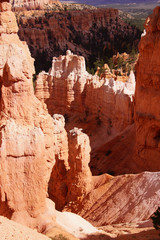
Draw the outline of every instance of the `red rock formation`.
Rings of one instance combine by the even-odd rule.
[[[51,115],[55,113],[70,114],[73,110],[77,112],[83,113],[83,108],[84,108],[83,104],[82,93],[84,90],[85,85],[88,74],[85,69],[85,61],[83,57],[78,57],[74,55],[69,51],[68,51],[66,56],[61,56],[58,58],[53,58],[52,67],[49,76],[44,73],[40,73],[37,80],[35,84],[35,93],[36,97],[47,104],[48,110]]]
[[[140,53],[138,62],[136,68],[136,78],[137,82],[136,89],[136,94],[135,98],[136,102],[135,110],[136,134],[136,161],[139,171],[148,170],[152,171],[156,171],[160,170],[160,166],[159,162],[160,156],[160,112],[159,108],[160,94],[160,76],[160,61],[158,52],[160,41],[159,35],[160,33],[160,29],[159,25],[160,19],[159,15],[160,11],[160,7],[154,8],[154,10],[152,15],[147,18],[145,25],[146,30],[146,34],[143,34],[139,47]]]
[[[46,224],[53,220],[53,214],[49,213],[48,206],[46,202],[48,183],[51,171],[55,161],[54,151],[55,147],[54,136],[54,126],[52,118],[48,115],[46,110],[34,95],[32,80],[32,76],[34,73],[33,59],[31,57],[26,43],[20,41],[17,35],[17,26],[14,14],[10,11],[11,7],[9,3],[1,3],[0,6],[1,11],[0,14],[0,83],[0,143],[0,183],[1,187],[0,192],[0,214],[6,216],[31,227],[36,228],[40,231],[44,230]]]
[[[58,12],[52,11],[39,13],[29,12],[24,13],[18,17],[19,31],[20,39],[26,41],[31,51],[32,55],[36,60],[36,68],[38,72],[43,70],[47,71],[51,65],[52,57],[62,55],[67,49],[71,49],[71,51],[78,55],[81,55],[88,59],[89,56],[96,61],[97,56],[108,56],[108,51],[110,52],[121,51],[120,46],[132,46],[133,42],[136,46],[140,38],[139,30],[127,24],[121,19],[119,17],[118,10],[105,8],[107,9],[86,10],[80,11],[64,11]]]
[[[129,59],[129,54],[125,53],[119,54],[119,51],[116,56],[115,54],[112,58],[114,64],[117,65],[118,63],[118,61],[120,58],[124,60],[122,61],[125,61]]]
[[[133,123],[133,99],[135,84],[134,77],[131,81],[126,83],[115,81],[112,79],[104,79],[100,81],[98,77],[88,74],[85,68],[85,62],[84,58],[73,54],[69,51],[67,51],[67,55],[57,58],[53,58],[52,67],[49,73],[49,75],[44,72],[40,73],[36,81],[35,90],[35,96],[43,102],[47,104],[47,107],[51,115],[58,112],[62,114],[73,115],[73,114],[86,121],[87,118],[91,120],[97,121],[98,125],[102,123],[107,126],[110,132],[109,133],[111,136],[111,131],[122,131],[127,126]]]
[[[127,164],[127,163],[131,157],[130,155],[124,156],[124,150],[119,152],[118,145],[121,150],[125,147],[126,142],[131,140],[132,144],[129,144],[130,152],[133,152],[132,148],[134,145],[134,133],[132,137],[128,130],[127,134],[128,138],[125,138],[125,141],[117,142],[119,138],[123,137],[123,133],[127,127],[133,124],[133,115],[134,109],[133,100],[135,85],[135,80],[133,72],[126,83],[115,81],[112,79],[99,79],[99,77],[90,75],[85,69],[85,61],[83,57],[79,57],[68,51],[66,56],[61,56],[57,58],[53,58],[53,64],[49,73],[43,72],[39,74],[35,84],[35,94],[39,100],[46,104],[50,114],[59,113],[63,114],[68,122],[66,126],[68,130],[72,129],[74,125],[79,128],[83,128],[90,138],[92,151],[90,165],[92,168],[92,172],[97,173],[95,174],[110,172],[114,171],[115,174],[120,173],[127,173],[132,172],[131,164]],[[114,163],[110,164],[110,158],[111,160],[114,154],[115,163],[121,159],[120,167],[115,169]],[[114,149],[113,153],[108,158],[107,150],[110,150]],[[102,155],[100,152],[102,145],[105,145],[106,151],[104,150]],[[113,142],[117,143],[115,147],[111,146]],[[114,142],[113,137],[117,137]],[[107,148],[106,143],[110,143]]]
[[[92,175],[90,169],[88,165],[90,161],[90,153],[91,149],[90,147],[89,138],[86,134],[82,133],[81,129],[74,128],[74,129],[69,132],[69,139],[68,137],[69,143],[69,163],[70,169],[68,172],[68,178],[67,176],[68,185],[67,202],[77,201],[80,197],[82,200],[84,196],[91,190],[92,186]]]

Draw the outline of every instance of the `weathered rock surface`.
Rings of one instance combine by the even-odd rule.
[[[53,118],[55,122],[59,118],[61,118],[61,123],[59,124],[60,128],[55,128],[59,130],[55,133],[56,135],[56,143],[57,147],[56,162],[53,168],[49,184],[49,197],[54,201],[57,210],[62,210],[67,203],[81,199],[92,189],[92,175],[90,169],[88,165],[90,161],[90,148],[89,137],[85,134],[79,129],[75,128],[70,131],[67,138],[66,132],[64,129],[64,118],[60,115],[55,114]]]
[[[70,169],[68,172],[68,176],[67,181],[68,179],[68,185],[67,202],[74,201],[75,201],[80,198],[82,198],[91,190],[92,186],[92,175],[90,169],[88,165],[90,161],[90,153],[91,149],[90,146],[89,137],[80,130],[80,129],[75,128],[69,132],[69,139],[68,137],[69,143],[69,163]]]
[[[136,134],[136,158],[135,160],[140,171],[146,170],[155,171],[160,170],[160,166],[159,162],[160,156],[160,111],[159,107],[160,95],[160,67],[160,60],[158,52],[160,41],[160,29],[159,25],[160,19],[159,15],[160,11],[160,7],[154,8],[154,10],[152,15],[148,17],[145,24],[146,32],[141,39],[139,47],[140,53],[139,58],[136,69],[137,74],[136,75],[137,82],[136,86],[136,90],[135,103],[136,101],[135,110]]]
[[[35,87],[35,94],[39,100],[47,104],[48,111],[51,115],[58,112],[64,115],[78,115],[80,119],[84,120],[91,119],[100,124],[102,123],[108,127],[108,135],[113,134],[110,132],[122,131],[124,128],[133,123],[133,99],[135,87],[135,81],[133,78],[129,78],[129,82],[124,83],[119,81],[114,81],[112,78],[99,80],[98,76],[93,76],[88,73],[85,68],[85,62],[84,58],[73,54],[68,50],[66,56],[61,56],[57,58],[53,57],[52,67],[48,75],[42,71],[38,76]]]
[[[97,173],[104,173],[98,165],[102,165],[98,159],[99,151],[100,147],[110,141],[111,141],[129,126],[133,124],[134,106],[133,102],[135,87],[135,80],[133,72],[132,72],[127,82],[115,81],[110,77],[101,79],[97,76],[92,76],[86,71],[84,58],[73,54],[68,49],[66,56],[61,56],[53,59],[52,67],[48,73],[43,72],[39,74],[35,84],[35,95],[42,103],[46,103],[50,114],[59,113],[65,116],[67,123],[67,129],[70,130],[75,126],[79,128],[83,128],[88,135],[90,136],[92,152],[94,151],[94,158],[90,165],[98,169]],[[114,171],[107,166],[104,169],[109,171]],[[117,152],[117,162],[120,153]],[[124,147],[123,143],[120,147]],[[122,159],[125,156],[121,156]]]
[[[124,175],[115,177],[109,180],[107,178],[106,183],[98,185],[85,197],[81,203],[81,208],[77,208],[76,203],[74,209],[74,204],[67,208],[73,210],[89,221],[96,226],[103,226],[108,224],[123,223],[127,222],[130,223],[136,223],[148,219],[151,215],[157,208],[159,204],[160,198],[160,184],[159,180],[160,174],[159,172],[152,173],[148,172],[132,175]]]
[[[33,60],[30,55],[29,50],[26,43],[20,41],[16,33],[18,28],[16,22],[14,14],[10,11],[11,7],[8,3],[1,3],[0,22],[0,110],[0,183],[1,187],[0,192],[0,214],[15,220],[33,228],[37,228],[39,231],[43,231],[47,224],[53,221],[53,212],[50,214],[48,202],[46,202],[48,183],[52,168],[55,162],[55,158],[54,151],[55,147],[54,136],[54,126],[53,121],[46,109],[38,100],[34,95],[32,80],[32,76],[34,72]]]
[[[43,9],[47,9],[45,8],[49,9],[56,6],[60,8],[62,8],[62,5],[60,1],[58,0],[26,0],[28,1],[22,0],[24,1],[20,0],[9,0],[9,1],[11,4],[13,9],[16,10],[27,10],[38,9],[36,10]]]
[[[133,28],[132,26],[125,23],[119,16],[118,10],[106,8],[106,9],[87,10],[79,11],[65,11],[57,12],[53,11],[43,12],[30,12],[30,16],[28,11],[18,15],[19,35],[21,40],[25,40],[29,47],[32,55],[36,60],[36,69],[38,73],[43,70],[47,71],[51,65],[53,55],[54,56],[64,55],[67,49],[71,49],[75,54],[84,56],[87,60],[90,56],[93,62],[96,61],[97,56],[112,56],[117,51],[127,51],[126,46],[132,47],[133,43],[136,47],[139,41],[141,33],[137,28]]]

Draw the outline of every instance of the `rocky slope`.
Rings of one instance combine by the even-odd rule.
[[[122,223],[136,223],[148,219],[151,215],[158,207],[160,199],[160,185],[159,181],[160,173],[153,173],[145,172],[140,174],[130,175],[126,175],[118,176],[106,181],[106,183],[102,184],[102,181],[99,181],[100,177],[94,177],[93,180],[96,184],[96,187],[79,203],[74,202],[69,205],[66,210],[71,210],[79,214],[96,226],[103,226],[111,224]]]
[[[57,56],[61,54],[65,54],[66,50],[69,49],[76,54],[84,56],[88,59],[88,66],[93,66],[93,62],[97,60],[97,57],[101,58],[105,56],[110,57],[118,51],[123,52],[131,50],[133,43],[136,47],[139,41],[141,32],[135,28],[125,23],[119,17],[118,9],[97,9],[95,10],[71,11],[62,11],[58,12],[50,11],[44,11],[37,13],[39,11],[33,12],[24,12],[17,16],[19,28],[19,33],[20,39],[26,41],[30,49],[32,55],[36,61],[36,71],[38,72],[42,70],[48,70],[51,65],[52,57]]]
[[[160,40],[159,35],[160,31],[159,24],[159,18],[160,8],[158,7],[154,9],[153,14],[147,18],[145,25],[146,31],[141,40],[139,48],[140,54],[136,70],[137,74],[136,96],[136,104],[135,108],[136,112],[135,116],[136,128],[136,161],[138,164],[140,170],[147,169],[154,171],[160,170],[159,160],[160,156],[160,122],[159,124],[160,117],[160,113],[158,105],[160,98],[160,92],[159,88],[160,76],[159,78],[160,72],[159,67],[160,61],[157,53],[157,49],[159,49]]]

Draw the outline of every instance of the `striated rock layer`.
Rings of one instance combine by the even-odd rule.
[[[147,172],[133,175],[124,175],[115,177],[111,179],[107,179],[102,181],[102,176],[105,177],[105,175],[93,177],[94,184],[94,188],[83,200],[79,208],[78,209],[76,203],[73,203],[66,209],[76,212],[96,226],[104,226],[109,224],[124,223],[137,223],[141,221],[149,219],[151,215],[158,207],[160,199],[160,184],[159,180],[160,174],[159,172],[155,173]]]
[[[20,41],[17,35],[18,28],[14,14],[10,10],[12,6],[8,3],[0,3],[0,64],[0,170],[0,215],[6,216],[33,228],[37,228],[39,231],[43,231],[46,225],[53,220],[53,212],[49,212],[50,204],[48,205],[46,201],[48,184],[52,168],[55,162],[55,158],[54,151],[55,147],[54,134],[54,125],[52,119],[45,108],[34,95],[32,80],[32,76],[34,72],[33,60],[30,55],[29,50],[26,43]]]
[[[140,43],[139,47],[140,53],[138,62],[136,68],[136,77],[137,81],[136,90],[136,94],[135,98],[136,102],[135,111],[136,133],[136,162],[140,171],[146,170],[155,171],[160,170],[160,166],[159,162],[160,156],[160,110],[159,106],[160,96],[160,67],[160,60],[158,52],[160,41],[160,29],[159,25],[160,19],[159,15],[160,13],[160,8],[158,7],[154,9],[154,10],[152,15],[148,17],[145,24],[146,32],[142,37]]]

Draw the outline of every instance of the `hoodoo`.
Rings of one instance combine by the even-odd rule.
[[[119,81],[115,81],[111,78],[104,78],[100,81],[99,77],[90,75],[86,70],[84,57],[75,55],[68,50],[65,56],[60,56],[57,58],[53,57],[52,67],[49,73],[41,72],[36,81],[35,94],[38,99],[47,105],[48,110],[50,114],[58,113],[70,115],[77,115],[81,119],[89,117],[91,119],[98,119],[108,126],[110,121],[112,121],[111,125],[119,131],[123,130],[128,125],[133,123],[133,97],[135,90],[135,81],[133,77],[129,78],[129,82],[124,83]]]
[[[0,215],[6,216],[19,222],[42,231],[46,224],[53,220],[52,217],[47,214],[48,208],[46,199],[47,195],[48,182],[52,168],[55,162],[54,150],[55,146],[53,133],[54,127],[52,119],[45,108],[34,95],[32,80],[32,76],[34,73],[33,59],[31,58],[29,50],[25,42],[21,42],[17,34],[18,28],[14,14],[11,10],[11,5],[6,2],[1,2],[0,5],[0,89],[0,175]]]
[[[159,162],[160,156],[160,110],[159,106],[160,98],[160,60],[158,51],[160,43],[160,36],[159,38],[160,30],[159,24],[160,22],[160,7],[156,7],[153,12],[153,14],[148,17],[145,23],[146,32],[143,36],[140,42],[139,48],[140,52],[139,58],[136,69],[136,93],[135,98],[136,102],[135,111],[136,135],[136,162],[138,166],[139,171],[147,170],[152,171],[156,171],[160,170],[160,166]]]

